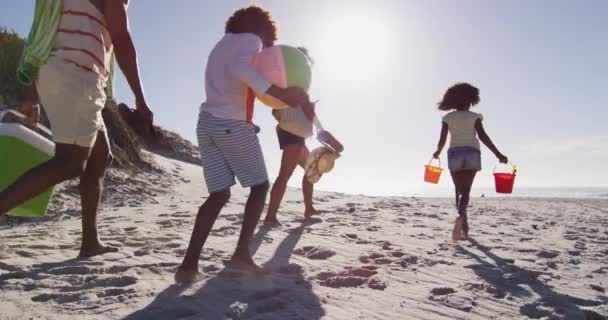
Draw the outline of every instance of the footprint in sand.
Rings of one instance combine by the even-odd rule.
[[[559,257],[559,252],[543,250],[542,250],[537,253],[537,257],[541,258],[552,259],[557,257],[558,255]]]
[[[216,236],[220,236],[224,237],[226,236],[230,236],[236,233],[238,229],[237,227],[233,226],[224,226],[217,229],[211,231],[211,235]]]
[[[338,273],[330,272],[323,272],[318,274],[316,278],[320,283],[323,286],[334,288],[350,288],[359,287],[365,284],[367,284],[369,288],[377,290],[384,290],[387,286],[385,282],[377,278],[371,278],[379,273],[376,271],[378,267],[374,266],[362,266],[357,268],[350,267],[346,267],[344,271]]]
[[[334,251],[317,246],[305,246],[305,247],[294,250],[294,254],[302,256],[312,260],[325,260],[335,255],[335,251]]]

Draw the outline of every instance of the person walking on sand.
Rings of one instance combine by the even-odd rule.
[[[97,214],[102,192],[104,174],[112,158],[109,143],[101,113],[106,101],[104,89],[111,74],[112,51],[133,92],[140,117],[148,126],[152,125],[153,115],[147,105],[140,81],[136,51],[128,28],[127,1],[103,0],[41,0],[36,3],[36,14],[18,73],[18,78],[26,87],[26,98],[21,109],[28,117],[29,124],[33,126],[39,119],[39,110],[34,107],[38,99],[48,115],[55,143],[55,153],[52,159],[32,169],[17,179],[15,183],[0,192],[0,214],[5,213],[56,184],[69,179],[80,177],[80,189],[82,209],[82,224],[83,230],[80,257],[88,257],[118,250],[103,244],[98,237]]]
[[[272,46],[276,39],[277,30],[270,13],[258,6],[251,6],[236,10],[226,23],[224,35],[215,46],[209,55],[205,75],[206,101],[201,105],[197,129],[197,133],[203,169],[209,196],[199,209],[188,248],[184,258],[175,275],[176,283],[189,283],[197,280],[199,257],[210,232],[222,208],[230,199],[230,189],[236,182],[235,177],[244,188],[252,188],[245,206],[243,224],[235,252],[229,266],[247,271],[256,271],[261,270],[254,262],[249,251],[249,243],[264,207],[269,185],[267,172],[262,151],[257,135],[257,128],[251,123],[253,112],[253,100],[249,90],[253,90],[259,95],[268,94],[292,106],[308,106],[308,95],[302,89],[296,88],[283,89],[274,85],[257,72],[252,63],[254,57],[262,48]]]
[[[481,114],[470,111],[471,107],[476,105],[480,102],[479,89],[467,83],[458,83],[449,88],[445,93],[442,100],[438,105],[439,110],[450,111],[443,117],[440,137],[437,149],[433,157],[438,159],[446,143],[448,134],[450,134],[450,146],[448,150],[448,165],[455,188],[456,206],[459,216],[456,221],[453,232],[453,240],[459,240],[468,237],[469,231],[467,212],[470,196],[470,192],[476,173],[481,170],[481,163],[480,140],[491,150],[501,163],[508,163],[508,158],[498,151],[482,125],[483,118]]]
[[[287,187],[287,184],[297,166],[300,165],[303,169],[310,152],[305,143],[305,139],[313,135],[313,121],[304,113],[302,109],[290,108],[273,110],[273,115],[278,122],[276,130],[280,149],[283,150],[279,174],[272,186],[268,210],[263,223],[268,226],[279,226],[280,222],[277,218],[277,212]],[[313,184],[304,175],[302,182],[302,186],[305,208],[304,217],[308,218],[319,213],[313,206]],[[303,47],[298,47],[308,58],[312,62],[307,49]],[[338,153],[343,151],[343,146],[336,141],[338,146]],[[314,111],[315,107],[312,103],[309,107]]]

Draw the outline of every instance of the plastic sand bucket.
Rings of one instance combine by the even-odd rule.
[[[54,144],[48,139],[28,128],[18,123],[8,123],[8,118],[23,119],[23,115],[17,112],[11,111],[0,112],[0,190],[5,188],[14,183],[16,179],[30,169],[50,159],[54,153]],[[53,192],[52,188],[13,209],[7,213],[12,216],[33,217],[39,217],[45,215]],[[40,125],[38,129],[42,131],[46,134],[50,135],[50,131]]]
[[[511,194],[513,190],[516,173],[516,167],[513,165],[503,165],[503,167],[508,167],[508,169],[504,171],[497,171],[498,164],[494,169],[495,187],[497,193]]]
[[[436,184],[439,182],[440,177],[443,170],[441,167],[441,164],[440,159],[436,159],[438,160],[438,166],[433,166],[432,164],[433,160],[432,158],[428,165],[425,165],[425,168],[424,181],[429,183]]]

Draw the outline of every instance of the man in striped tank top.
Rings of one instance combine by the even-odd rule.
[[[69,179],[80,177],[83,234],[80,257],[88,257],[118,250],[105,245],[99,240],[97,229],[97,212],[101,196],[105,171],[112,158],[105,126],[101,114],[106,101],[105,88],[110,72],[110,59],[112,50],[134,94],[139,114],[148,125],[152,126],[153,116],[147,105],[140,81],[135,48],[128,27],[127,7],[129,1],[103,0],[62,0],[61,14],[57,29],[53,38],[54,44],[49,57],[39,69],[31,86],[26,89],[26,99],[21,110],[31,117],[30,121],[38,121],[34,106],[39,99],[49,118],[56,147],[54,157],[24,174],[12,185],[0,193],[0,214],[6,212],[56,184]]]

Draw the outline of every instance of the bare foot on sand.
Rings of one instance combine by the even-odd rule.
[[[317,210],[313,208],[314,209],[306,209],[305,214],[305,218],[309,218],[315,215],[318,215],[322,213],[322,211]]]
[[[86,258],[104,254],[109,253],[118,252],[118,248],[108,246],[104,245],[101,243],[97,243],[96,245],[89,247],[81,247],[80,253],[79,254],[79,258]]]
[[[278,227],[282,226],[282,225],[278,219],[274,218],[266,218],[263,223],[264,226],[271,227]]]
[[[237,270],[242,272],[251,273],[268,273],[265,269],[255,264],[255,263],[250,257],[246,258],[234,256],[232,258],[226,265],[228,268]]]
[[[191,269],[193,268],[187,268],[180,265],[177,270],[174,276],[175,281],[176,283],[185,284],[191,284],[201,280],[204,276],[199,272],[198,272],[197,268]]]
[[[458,217],[456,220],[452,233],[452,237],[453,241],[457,241],[462,240],[462,229],[463,219],[462,217]]]
[[[469,235],[469,228],[467,219],[464,219],[462,225],[462,229],[463,237],[464,239],[468,239]]]

